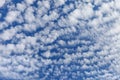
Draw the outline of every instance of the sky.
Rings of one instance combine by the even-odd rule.
[[[120,0],[0,0],[0,80],[120,80],[120,4]]]

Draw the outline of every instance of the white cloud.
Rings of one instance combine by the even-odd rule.
[[[31,7],[27,8],[27,9],[25,13],[25,17],[24,17],[27,22],[32,23],[34,20],[35,22],[35,17],[33,11],[34,13],[34,9]]]
[[[2,34],[0,34],[1,35],[0,38],[4,40],[8,40],[13,39],[11,38],[15,35],[16,31],[15,29],[7,29],[9,30],[5,30]]]
[[[15,52],[18,53],[23,53],[25,49],[25,45],[23,44],[17,44],[14,49],[15,49]]]
[[[17,11],[11,11],[9,12],[8,12],[6,17],[5,20],[9,23],[11,23],[16,20],[16,19],[19,14],[19,12]]]
[[[17,9],[20,11],[24,11],[26,7],[27,6],[23,3],[17,3]]]
[[[67,0],[54,0],[54,6],[52,1],[46,0],[42,1],[30,0],[25,0],[20,3],[14,4],[14,2],[9,4],[4,1],[0,3],[0,7],[4,7],[4,4],[8,5],[8,11],[6,16],[4,17],[5,21],[0,21],[0,73],[1,73],[0,77],[3,77],[15,79],[23,79],[27,80],[36,78],[39,79],[39,72],[45,75],[42,79],[47,79],[51,72],[54,76],[51,77],[55,78],[57,75],[61,79],[71,79],[75,80],[81,77],[85,80],[95,80],[93,79],[107,80],[111,79],[112,80],[119,79],[120,75],[120,65],[119,61],[120,59],[119,55],[120,51],[120,33],[119,24],[120,20],[119,13],[119,0],[110,1],[96,0],[93,5],[93,0],[84,0],[83,2],[78,0],[71,2],[67,6]],[[92,7],[99,6],[99,9],[94,11]],[[46,69],[49,64],[50,68],[46,70]],[[36,1],[36,6],[32,5]],[[68,75],[72,77],[68,78]],[[76,71],[74,73],[71,71]],[[61,67],[60,69],[59,64]]]
[[[28,4],[34,4],[32,3],[36,0],[26,0],[24,1]]]
[[[49,9],[50,7],[50,2],[48,1],[43,1],[43,5],[47,8]]]
[[[47,58],[49,58],[51,55],[50,51],[45,51],[47,52],[43,53],[43,56]]]
[[[6,0],[0,0],[0,7],[3,7],[4,3],[5,5]]]
[[[54,0],[55,2],[55,6],[57,7],[63,5],[65,2],[65,0],[56,0],[58,1]]]

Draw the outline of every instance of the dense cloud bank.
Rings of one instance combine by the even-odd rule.
[[[119,80],[120,78],[120,20],[120,0],[0,0],[0,79],[5,79],[28,80],[83,80]]]

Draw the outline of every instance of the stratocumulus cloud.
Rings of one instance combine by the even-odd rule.
[[[119,80],[120,78],[120,61],[119,63],[120,57],[120,18],[119,19],[120,13],[120,0],[0,0],[0,79],[6,80]]]

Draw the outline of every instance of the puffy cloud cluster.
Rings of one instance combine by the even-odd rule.
[[[120,77],[120,61],[119,63],[120,57],[120,30],[119,26],[120,16],[120,12],[119,0],[21,0],[0,0],[0,58],[0,74],[1,72],[0,78],[4,79],[23,80],[23,79],[28,80],[32,79],[35,80],[79,80],[77,79],[84,80],[118,80]]]

